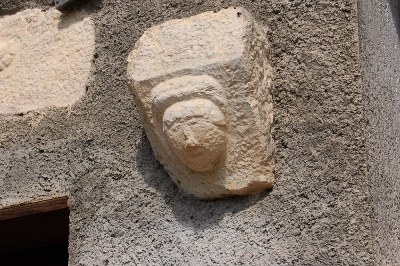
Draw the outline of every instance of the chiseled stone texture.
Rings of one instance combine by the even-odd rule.
[[[250,13],[242,8],[233,7],[217,12],[207,12],[184,19],[169,21],[151,28],[145,32],[136,44],[128,59],[128,78],[150,142],[157,157],[178,186],[188,193],[200,198],[216,198],[231,195],[244,195],[253,194],[272,187],[274,179],[273,141],[271,136],[272,112],[272,98],[269,90],[271,86],[272,70],[268,62],[269,48],[266,38],[266,31],[254,21]]]
[[[0,19],[0,113],[8,114],[25,112],[44,108],[50,106],[62,107],[71,105],[75,102],[84,94],[86,82],[90,72],[95,43],[94,24],[85,12],[75,12],[64,20],[59,11],[52,9],[44,12],[39,9],[28,9],[13,15],[6,16]]]
[[[9,67],[14,60],[15,59],[17,46],[16,45],[13,41],[9,40],[10,41],[1,41],[0,44],[0,72],[4,70]]]
[[[369,184],[367,174],[363,119],[363,104],[358,55],[357,14],[354,0],[251,0],[159,0],[128,1],[124,0],[90,0],[76,8],[88,10],[95,25],[96,45],[93,67],[85,95],[71,108],[47,108],[44,113],[31,112],[21,115],[0,115],[0,176],[1,198],[13,197],[21,201],[32,195],[50,193],[62,188],[69,192],[70,220],[69,265],[246,265],[315,266],[372,265]],[[254,196],[228,198],[223,200],[204,201],[185,196],[176,186],[155,158],[145,134],[126,79],[127,58],[133,46],[147,29],[171,19],[179,19],[232,6],[242,6],[250,12],[258,23],[269,26],[270,60],[274,73],[271,91],[274,105],[274,120],[272,131],[276,145],[274,156],[276,160],[275,184],[273,189]],[[52,1],[46,0],[0,0],[0,14],[15,12],[16,8],[28,8]]]

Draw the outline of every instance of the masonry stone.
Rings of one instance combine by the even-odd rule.
[[[65,18],[59,11],[52,9],[45,11],[38,9],[28,9],[13,15],[5,16],[0,19],[0,113],[6,114],[21,113],[44,108],[50,106],[60,107],[72,105],[84,94],[86,81],[90,72],[95,43],[94,28],[93,22],[84,11],[76,12]]]
[[[131,90],[140,112],[149,139],[155,154],[177,185],[187,193],[200,198],[217,198],[232,195],[244,195],[253,194],[273,187],[275,162],[272,155],[274,144],[270,131],[273,118],[272,98],[269,91],[273,74],[268,59],[269,46],[266,37],[266,29],[257,24],[249,12],[242,8],[228,8],[217,13],[208,12],[184,19],[172,20],[151,28],[145,32],[136,44],[128,59],[128,78]]]

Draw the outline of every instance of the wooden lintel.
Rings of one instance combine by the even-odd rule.
[[[67,201],[69,197],[65,196],[64,197],[60,197],[41,201],[12,206],[6,207],[0,210],[0,221],[34,214],[46,212],[67,208],[68,208]]]

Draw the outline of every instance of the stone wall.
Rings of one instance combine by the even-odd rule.
[[[0,206],[38,200],[68,194],[70,210],[70,265],[120,265],[124,264],[207,265],[219,264],[288,265],[372,265],[372,257],[369,182],[367,174],[367,157],[364,136],[363,101],[358,53],[357,8],[354,0],[285,1],[277,0],[264,1],[154,0],[142,1],[104,0],[78,5],[78,9],[88,12],[95,25],[95,48],[90,75],[84,96],[72,106],[47,108],[18,114],[0,116],[0,167],[6,171],[0,172]],[[185,195],[176,187],[156,160],[147,140],[126,81],[127,57],[134,44],[147,28],[170,19],[187,17],[207,11],[216,11],[229,6],[241,6],[247,9],[260,24],[268,27],[268,39],[271,45],[270,63],[275,71],[272,90],[275,118],[272,134],[276,142],[276,168],[274,189],[254,196],[229,198],[224,200],[202,201]],[[7,0],[0,3],[0,15],[13,14],[24,9],[35,7],[50,8],[50,1],[38,1]]]

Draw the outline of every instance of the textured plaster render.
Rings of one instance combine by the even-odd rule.
[[[44,108],[50,106],[67,106],[73,104],[84,94],[86,81],[90,72],[95,43],[94,38],[94,27],[93,23],[85,12],[76,12],[64,21],[60,12],[54,9],[43,12],[39,9],[29,9],[13,15],[7,16],[0,19],[0,113],[8,114],[25,112]]]
[[[358,55],[357,13],[354,0],[335,0],[291,1],[273,0],[235,1],[195,0],[141,1],[103,0],[75,6],[89,12],[95,26],[96,42],[95,54],[86,94],[70,108],[47,108],[42,112],[31,112],[21,115],[0,115],[0,201],[4,205],[38,199],[57,194],[69,193],[70,220],[69,265],[243,265],[315,266],[372,265],[370,204],[364,136],[363,102]],[[274,189],[257,195],[209,201],[197,200],[182,193],[157,161],[147,139],[127,85],[127,58],[133,46],[146,30],[167,20],[184,18],[209,11],[218,11],[222,8],[239,5],[249,10],[259,24],[270,27],[267,34],[270,45],[270,62],[275,72],[271,90],[274,106],[274,120],[272,131],[276,144],[275,154],[276,164]],[[22,9],[40,7],[46,9],[52,4],[52,0],[1,0],[0,15],[13,14]]]
[[[216,198],[231,195],[242,195],[253,194],[272,187],[274,179],[273,143],[271,133],[271,126],[273,118],[272,99],[269,90],[271,86],[272,70],[268,61],[269,47],[266,37],[266,31],[256,23],[250,13],[242,8],[228,8],[217,13],[208,12],[180,20],[172,20],[148,29],[136,44],[128,59],[128,77],[134,97],[142,117],[146,131],[155,154],[177,185],[186,192],[200,198]]]
[[[373,214],[373,231],[374,249],[376,264],[384,266],[400,265],[400,154],[400,14],[400,1],[394,0],[375,0],[363,1],[359,0],[361,52],[366,117],[368,122],[366,132],[369,162],[371,191],[374,209]]]

